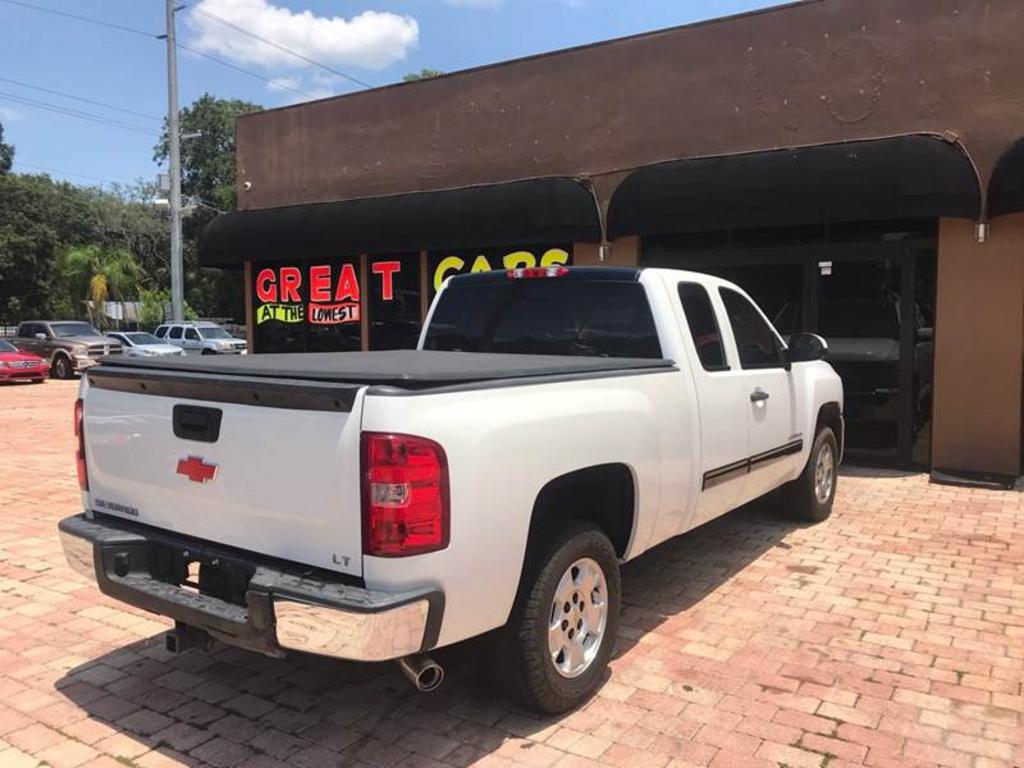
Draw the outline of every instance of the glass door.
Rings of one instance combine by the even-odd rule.
[[[829,343],[829,361],[843,379],[845,397],[846,447],[850,461],[876,465],[928,466],[930,458],[931,415],[934,347],[935,265],[934,239],[821,243],[746,248],[726,247],[707,250],[678,249],[662,243],[644,244],[644,264],[709,273],[738,284],[755,299],[785,338],[799,330],[820,333]]]

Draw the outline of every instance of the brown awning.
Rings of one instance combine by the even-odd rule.
[[[988,195],[988,212],[991,217],[1024,211],[1024,137],[1003,154],[997,163],[989,184]]]
[[[355,254],[498,246],[521,243],[601,242],[601,229],[596,203],[590,191],[574,178],[547,178],[450,190],[229,213],[218,217],[205,229],[198,256],[203,266],[236,267],[247,261],[297,261]]]
[[[944,217],[975,219],[981,216],[981,195],[977,175],[969,158],[958,146],[936,136],[914,135],[895,138],[667,162],[636,170],[621,183],[610,202],[608,218],[609,237],[771,227],[820,223]]]

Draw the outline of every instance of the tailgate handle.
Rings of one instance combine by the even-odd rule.
[[[211,443],[216,443],[219,437],[222,414],[221,409],[195,406],[175,405],[173,409],[173,429],[175,436],[189,440]]]

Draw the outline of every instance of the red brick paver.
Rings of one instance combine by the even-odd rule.
[[[599,696],[579,710],[559,718],[536,719],[520,711],[485,681],[478,644],[439,654],[451,671],[444,689],[430,696],[415,694],[391,665],[350,665],[305,656],[276,661],[234,649],[170,656],[162,648],[167,621],[109,600],[65,568],[54,524],[80,505],[72,461],[71,410],[76,383],[53,382],[0,388],[0,766],[353,766],[386,768],[488,766],[705,766],[873,766],[1011,766],[1024,764],[1024,698],[1024,505],[1020,495],[932,486],[921,476],[880,476],[858,471],[842,478],[834,517],[820,526],[800,527],[773,515],[770,505],[739,511],[649,553],[624,569],[624,610],[618,656]]]

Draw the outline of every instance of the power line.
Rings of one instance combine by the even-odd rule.
[[[289,91],[310,98],[317,98],[312,94],[293,87],[276,80],[238,66],[219,58],[177,42],[177,48],[209,60],[220,65],[234,70],[265,82],[274,87]]]
[[[139,133],[150,136],[155,136],[153,130],[147,127],[121,121],[116,119],[46,102],[39,101],[14,94],[0,92],[0,99],[68,116],[90,121]]]
[[[20,0],[0,0],[0,2],[33,10],[77,20],[83,22],[105,27],[150,38],[157,37],[153,33],[119,24],[42,6]]]
[[[263,43],[329,72],[366,88],[375,87],[366,82],[320,62],[257,34],[219,16],[209,12],[197,6],[185,4],[192,12],[209,18]]]
[[[162,39],[163,35],[94,18],[66,12],[18,0],[0,0],[0,3],[4,3],[100,26],[106,27],[156,40]],[[180,43],[176,43],[178,48],[230,69],[260,80],[277,88],[289,91],[307,98],[316,98],[315,95],[231,63],[225,60],[192,48]]]
[[[115,111],[159,122],[163,121],[163,117],[156,117],[129,109],[78,96],[68,93],[44,87],[5,77],[0,77],[0,81],[43,92],[69,99]]]

